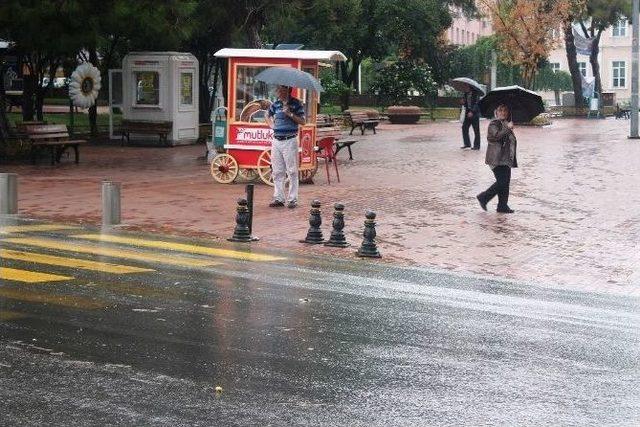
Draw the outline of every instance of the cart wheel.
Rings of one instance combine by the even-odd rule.
[[[300,183],[305,184],[313,184],[313,178],[317,172],[318,170],[318,164],[316,161],[314,169],[313,167],[313,169],[299,171],[299,177]]]
[[[233,182],[237,176],[239,170],[237,161],[233,157],[225,153],[223,154],[219,154],[212,160],[211,167],[211,175],[219,183],[227,184]]]
[[[260,177],[264,183],[268,185],[273,186],[273,181],[271,163],[271,150],[266,148],[260,155],[258,159],[257,166],[257,170]]]
[[[239,173],[240,177],[246,181],[254,181],[260,178],[260,177],[256,169],[240,169]]]

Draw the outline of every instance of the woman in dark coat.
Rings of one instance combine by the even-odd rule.
[[[507,105],[499,105],[495,113],[496,118],[489,124],[487,135],[488,145],[485,163],[491,167],[496,179],[495,183],[485,191],[477,195],[478,200],[482,209],[487,210],[487,204],[494,196],[498,195],[498,201],[497,212],[504,213],[513,213],[514,211],[508,206],[509,190],[511,175],[511,168],[517,168],[517,159],[516,155],[517,141],[513,129],[513,123],[508,120],[510,113]]]

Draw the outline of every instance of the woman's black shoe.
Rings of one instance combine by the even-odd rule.
[[[476,196],[476,197],[481,207],[484,211],[487,211],[487,201],[484,199],[483,194],[484,193],[481,193]]]
[[[514,213],[515,211],[508,207],[504,208],[498,208],[497,211],[499,213]]]

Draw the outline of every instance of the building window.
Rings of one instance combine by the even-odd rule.
[[[613,37],[626,37],[627,27],[627,21],[625,20],[621,20],[617,22],[612,26]]]
[[[554,62],[552,63],[550,63],[550,67],[554,73],[560,70],[560,63]]]
[[[612,65],[613,73],[613,88],[626,88],[626,66],[625,61],[613,61]]]
[[[586,77],[587,75],[587,71],[586,62],[578,62],[578,67],[583,77]]]
[[[460,44],[460,32],[459,28],[456,28],[456,38],[455,40],[456,44]]]

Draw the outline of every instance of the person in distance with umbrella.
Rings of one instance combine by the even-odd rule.
[[[517,168],[517,162],[516,152],[517,144],[517,140],[513,131],[513,122],[509,120],[510,112],[508,107],[504,104],[500,104],[495,111],[495,118],[489,125],[487,135],[488,145],[486,156],[485,163],[490,166],[496,178],[496,182],[485,191],[476,196],[483,210],[487,211],[487,204],[493,197],[498,196],[498,201],[497,212],[504,213],[513,213],[514,211],[508,205],[509,191],[511,175],[511,168]]]
[[[305,124],[305,114],[303,105],[299,100],[291,96],[292,91],[291,87],[279,85],[276,90],[278,98],[270,107],[266,118],[267,123],[274,130],[274,136],[271,153],[272,171],[274,183],[274,195],[273,200],[268,206],[273,207],[284,207],[286,199],[288,209],[297,207],[299,179],[298,174],[298,144],[297,139],[298,127]],[[285,199],[284,189],[286,176],[290,181],[288,197]]]
[[[462,127],[463,139],[463,144],[462,149],[471,148],[469,129],[472,125],[474,133],[474,144],[472,148],[474,150],[480,150],[480,128],[479,124],[480,114],[480,109],[478,105],[479,95],[475,90],[471,90],[464,93],[462,101],[465,111],[465,115]]]

